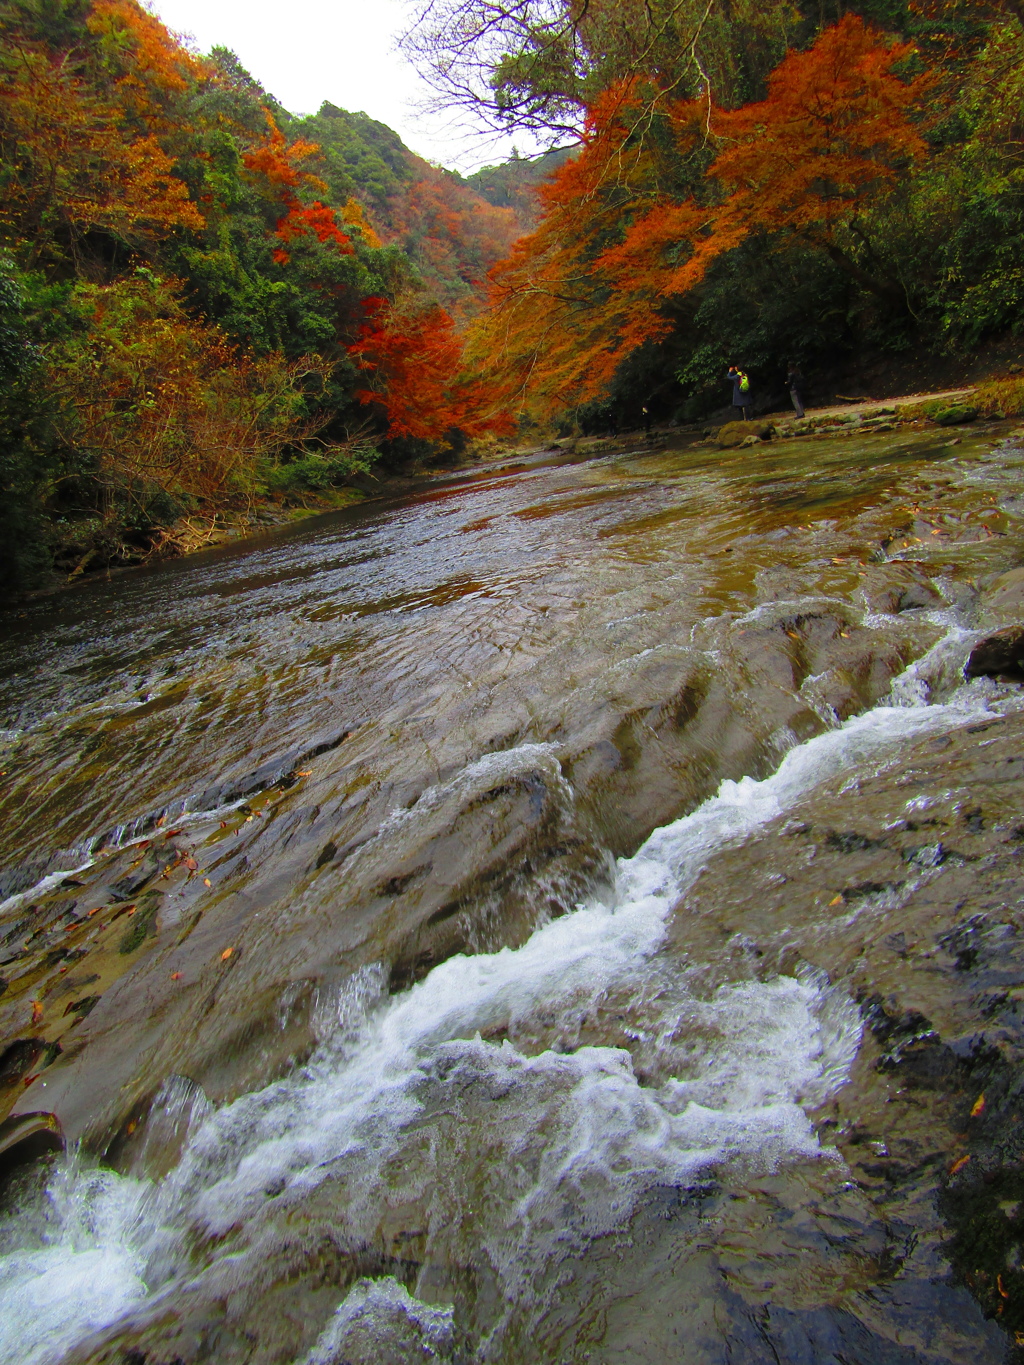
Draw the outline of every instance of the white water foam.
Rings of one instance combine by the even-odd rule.
[[[383,1346],[395,1358],[426,1361],[446,1357],[454,1343],[452,1309],[438,1309],[419,1302],[393,1277],[387,1276],[379,1280],[360,1280],[348,1293],[313,1348],[304,1359],[301,1365],[338,1365],[354,1356],[377,1355]]]
[[[790,750],[771,778],[728,781],[694,813],[656,831],[633,858],[621,860],[613,903],[592,902],[538,929],[521,948],[447,960],[406,993],[388,999],[380,970],[354,976],[332,1008],[336,1022],[305,1069],[202,1119],[174,1169],[158,1184],[61,1169],[47,1194],[46,1213],[3,1229],[7,1253],[0,1258],[0,1361],[44,1365],[89,1331],[188,1286],[217,1298],[258,1281],[285,1224],[324,1198],[352,1245],[374,1245],[391,1204],[419,1205],[438,1245],[464,1235],[485,1251],[503,1298],[520,1309],[537,1298],[547,1269],[627,1218],[639,1194],[654,1183],[684,1184],[727,1162],[767,1170],[787,1159],[823,1155],[803,1108],[820,1103],[846,1076],[859,1040],[859,1019],[851,1004],[809,977],[724,986],[705,1002],[689,996],[680,978],[654,1005],[653,1029],[687,1035],[693,1067],[656,1089],[639,1084],[629,1052],[612,1046],[525,1055],[499,1038],[536,1019],[557,1020],[592,1014],[614,990],[641,990],[656,972],[667,916],[716,851],[746,839],[826,779],[887,760],[907,740],[988,714],[988,692],[972,683],[944,705],[929,705],[916,687],[893,688],[901,704],[877,708]]]
[[[117,1319],[145,1295],[144,1261],[133,1232],[145,1186],[107,1171],[84,1168],[73,1152],[54,1172],[42,1200],[30,1206],[17,1223],[0,1229],[0,1360],[11,1365],[38,1365],[57,1360],[82,1336]]]

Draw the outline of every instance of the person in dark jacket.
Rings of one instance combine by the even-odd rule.
[[[748,378],[743,371],[734,366],[730,366],[727,377],[733,385],[732,406],[738,409],[740,416],[737,420],[748,421],[748,413],[751,397]]]
[[[798,419],[802,419],[804,415],[803,394],[805,381],[798,364],[794,361],[789,361],[786,381],[794,408]]]

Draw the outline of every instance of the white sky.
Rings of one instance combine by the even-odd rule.
[[[291,0],[285,5],[269,0],[152,0],[152,8],[172,31],[192,37],[202,52],[219,45],[232,49],[252,75],[292,113],[314,113],[325,99],[349,111],[362,111],[396,130],[410,149],[425,158],[466,172],[507,158],[513,139],[499,143],[469,136],[439,115],[427,115],[416,110],[430,92],[411,66],[394,48],[395,38],[405,25],[406,0]],[[520,138],[521,151],[530,151]]]

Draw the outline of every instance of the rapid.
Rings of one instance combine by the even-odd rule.
[[[204,554],[28,602],[3,616],[0,831],[4,1114],[55,1114],[67,1145],[9,1176],[0,1205],[0,1363],[274,1361],[289,1365],[430,1361],[1003,1360],[1008,1339],[949,1266],[942,1212],[883,1208],[842,1142],[875,1103],[878,1008],[869,1004],[868,954],[952,865],[939,835],[910,836],[971,804],[946,764],[962,744],[1016,743],[1020,684],[963,673],[973,645],[1006,620],[988,585],[1024,560],[1024,447],[999,427],[952,433],[908,429],[721,452],[681,444],[596,455],[536,453]],[[828,808],[821,848],[893,856],[907,875],[799,886],[823,866],[806,842]],[[1004,822],[1019,793],[1003,786]]]

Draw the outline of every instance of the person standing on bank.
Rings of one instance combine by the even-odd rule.
[[[733,386],[732,406],[740,410],[740,420],[748,421],[748,411],[751,399],[749,378],[743,371],[734,366],[730,366],[727,377]]]
[[[804,378],[798,364],[794,361],[789,361],[786,381],[794,408],[798,419],[802,419],[805,415],[803,402]]]

